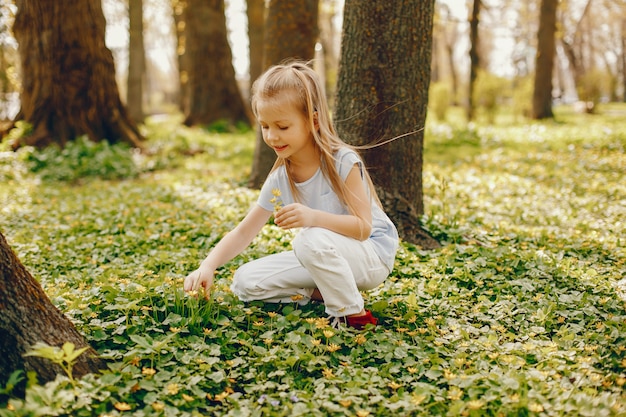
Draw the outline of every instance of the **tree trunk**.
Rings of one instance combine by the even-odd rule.
[[[473,5],[469,23],[470,23],[470,49],[469,53],[470,59],[470,70],[468,96],[467,117],[468,121],[474,120],[476,106],[474,94],[475,86],[478,75],[478,71],[480,68],[480,60],[479,51],[480,47],[479,28],[481,4],[481,0],[473,0]]]
[[[247,107],[244,102],[235,77],[235,72],[232,62],[232,53],[228,42],[226,25],[224,0],[187,0],[187,5],[184,11],[185,52],[189,65],[187,69],[189,102],[184,124],[188,126],[199,125],[207,125],[222,120],[235,124],[242,122],[247,124],[251,124],[251,117]]]
[[[552,81],[554,65],[554,61],[556,53],[555,37],[556,29],[556,16],[558,4],[558,0],[542,0],[540,12],[537,49],[534,84],[533,99],[533,119],[540,119],[553,118],[552,103]]]
[[[143,0],[129,0],[129,58],[127,88],[127,107],[131,118],[136,122],[142,122],[144,119],[143,102],[143,97],[145,74],[145,52],[143,36]]]
[[[62,370],[47,359],[31,356],[23,357],[35,343],[42,342],[52,346],[60,346],[67,342],[72,342],[77,348],[88,347],[87,343],[71,322],[51,303],[40,285],[25,268],[11,249],[2,233],[0,233],[0,386],[3,386],[11,373],[16,370],[36,371],[40,382],[46,382],[54,379]],[[104,361],[98,357],[95,351],[91,347],[79,357],[73,369],[73,376],[78,377],[104,369],[105,365]]]
[[[289,0],[270,0],[268,12],[265,24],[264,70],[289,58],[311,60],[314,56],[315,45],[318,35],[317,21],[318,17],[318,0],[302,0],[297,2]],[[259,188],[265,180],[276,158],[274,151],[265,144],[260,132],[257,128],[256,144],[251,175],[248,185],[252,188]]]
[[[621,51],[621,57],[622,79],[622,84],[623,102],[626,103],[626,16],[622,19],[621,26],[621,42],[622,46]]]
[[[347,0],[345,4],[341,59],[337,90],[336,126],[341,136],[347,141],[356,145],[368,145],[393,138],[398,140],[364,151],[364,158],[386,210],[396,225],[402,239],[419,245],[425,248],[433,248],[440,245],[420,227],[420,217],[424,212],[422,178],[423,150],[423,133],[426,117],[431,66],[432,31],[434,8],[434,1],[407,0],[395,2],[384,0],[363,1],[357,0]]]
[[[249,39],[249,78],[251,87],[253,82],[260,76],[263,71],[264,28],[265,14],[265,0],[247,0],[248,35]]]
[[[176,35],[177,45],[177,57],[179,80],[179,108],[183,114],[187,114],[189,110],[189,82],[188,77],[189,59],[189,55],[186,51],[185,22],[184,17],[187,6],[187,2],[184,0],[172,0],[172,9]]]
[[[308,60],[313,59],[318,32],[317,25],[318,0],[304,0],[300,1],[280,0],[270,0],[268,12],[265,21],[265,46],[263,50],[263,70],[290,58]],[[260,131],[257,127],[256,142],[254,150],[254,157],[248,186],[252,188],[260,188],[272,168],[276,159],[276,155],[272,149],[264,143]]]
[[[33,134],[23,139],[21,144],[44,147],[55,142],[61,146],[79,136],[86,135],[93,141],[107,140],[112,143],[123,141],[140,148],[142,138],[135,124],[129,117],[120,99],[115,77],[115,68],[112,54],[105,46],[105,21],[100,0],[75,0],[69,8],[65,2],[41,0],[16,0],[17,12],[13,29],[19,48],[22,70],[21,117],[33,126]]]

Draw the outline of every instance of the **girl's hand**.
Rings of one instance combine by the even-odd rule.
[[[204,288],[205,299],[209,297],[211,288],[213,284],[214,270],[209,270],[201,266],[191,273],[185,278],[184,283],[184,292],[193,292],[198,291],[200,287]]]
[[[283,207],[274,214],[274,223],[283,229],[289,229],[301,227],[309,227],[314,225],[315,211],[312,209],[299,203],[293,203]]]

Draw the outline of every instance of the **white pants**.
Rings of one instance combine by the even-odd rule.
[[[318,289],[323,297],[327,314],[334,316],[344,316],[359,313],[365,305],[359,290],[368,290],[376,287],[382,283],[390,272],[375,252],[370,241],[359,241],[322,228],[304,228],[298,234],[292,244],[294,250],[267,256],[242,265],[235,273],[231,289],[243,301],[262,300],[268,302],[293,302],[292,296],[302,295],[300,303],[305,304],[309,301],[314,289]]]

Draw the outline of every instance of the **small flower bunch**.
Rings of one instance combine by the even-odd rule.
[[[274,188],[273,190],[272,188],[272,193],[273,197],[269,200],[274,206],[274,212],[278,211],[282,208],[283,204],[283,203],[280,197],[281,197],[281,193],[280,189],[276,188]]]

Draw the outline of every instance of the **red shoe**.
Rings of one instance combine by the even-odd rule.
[[[355,329],[360,330],[364,329],[367,324],[371,324],[376,327],[378,320],[371,313],[371,311],[367,310],[365,314],[361,316],[346,317],[334,317],[331,323],[331,327],[338,328],[344,325],[346,325]]]

